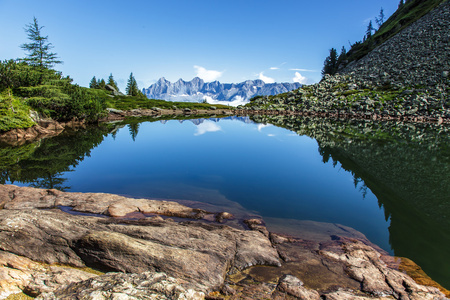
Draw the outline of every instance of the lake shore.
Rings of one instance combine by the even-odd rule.
[[[411,261],[392,257],[366,239],[361,233],[346,227],[315,240],[268,232],[262,219],[257,217],[241,220],[226,212],[211,212],[182,205],[176,202],[128,198],[116,195],[97,193],[72,193],[6,185],[0,185],[0,233],[1,237],[0,266],[1,300],[9,295],[22,292],[40,299],[58,299],[82,294],[86,296],[101,293],[112,297],[120,294],[128,297],[152,293],[162,299],[240,299],[247,297],[255,299],[267,298],[278,299],[349,299],[384,299],[389,296],[400,299],[445,299],[444,295],[435,288],[421,285],[440,287],[430,279]],[[413,274],[415,281],[405,273]],[[144,284],[150,280],[154,285]],[[449,297],[448,291],[441,289]]]
[[[385,121],[413,123],[450,124],[450,119],[435,116],[411,115],[391,115],[362,112],[325,112],[303,111],[297,111],[266,109],[244,109],[240,108],[220,109],[215,110],[207,109],[192,110],[188,109],[144,109],[122,110],[109,109],[107,116],[99,120],[97,124],[106,122],[123,121],[129,118],[141,118],[144,120],[149,117],[176,119],[182,117],[195,119],[196,118],[212,118],[230,116],[234,115],[241,116],[265,116],[310,117],[315,117],[340,120],[360,120]],[[88,125],[84,120],[79,121],[59,122],[49,119],[43,119],[35,126],[24,129],[14,129],[0,134],[0,142],[13,146],[18,146],[33,141],[58,135],[68,128],[77,129],[84,128]]]

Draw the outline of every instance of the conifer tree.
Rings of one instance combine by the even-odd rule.
[[[372,21],[370,21],[368,26],[367,28],[366,35],[366,39],[369,39],[372,35],[372,31],[374,31],[375,30],[373,26]]]
[[[28,52],[28,57],[22,60],[27,62],[31,65],[38,66],[42,68],[51,68],[53,65],[62,63],[62,61],[58,60],[56,52],[55,54],[49,51],[54,48],[51,43],[47,42],[48,36],[42,36],[41,31],[44,26],[39,26],[36,17],[33,18],[33,23],[28,24],[25,29],[28,34],[28,38],[32,43],[26,43],[21,45],[21,48]]]
[[[105,89],[106,83],[104,79],[102,79],[98,81],[98,88],[101,89]]]
[[[337,51],[335,48],[331,48],[330,51],[330,55],[325,59],[324,63],[324,67],[322,71],[322,75],[328,74],[332,75],[336,73],[337,69],[337,62],[338,60]]]
[[[383,8],[381,8],[379,15],[375,20],[378,26],[378,30],[381,27],[385,20],[384,21],[385,17]]]
[[[138,96],[140,91],[139,90],[137,83],[133,75],[133,73],[131,73],[129,79],[127,83],[126,92],[127,95],[134,96]]]
[[[403,7],[404,3],[404,0],[400,0],[398,7],[399,8]]]
[[[345,48],[345,47],[344,45],[341,49],[341,52],[339,56],[338,61],[341,61],[345,59],[346,57],[347,52]]]
[[[117,85],[117,83],[114,79],[112,73],[110,73],[110,76],[109,76],[107,84],[115,88],[117,92],[118,90],[119,92],[119,89]]]
[[[98,85],[96,77],[94,76],[91,80],[89,86],[90,88],[97,89],[98,87]]]
[[[137,136],[139,131],[140,123],[130,123],[132,124],[128,124],[129,131],[132,139],[134,142]]]

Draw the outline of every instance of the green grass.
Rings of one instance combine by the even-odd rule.
[[[0,132],[5,132],[12,129],[19,128],[27,128],[31,127],[35,124],[29,115],[30,111],[30,107],[25,104],[19,99],[15,97],[10,94],[9,90],[8,90],[1,94],[0,95]]]

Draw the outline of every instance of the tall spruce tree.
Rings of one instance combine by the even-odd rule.
[[[38,66],[44,68],[49,68],[53,67],[53,65],[62,63],[62,61],[58,60],[57,54],[49,51],[54,48],[51,43],[48,42],[48,36],[42,36],[41,31],[44,26],[39,26],[36,17],[33,18],[33,23],[28,24],[25,29],[28,34],[28,38],[32,43],[26,43],[21,45],[21,48],[28,52],[27,57],[28,58],[22,59],[27,62],[31,65]]]
[[[127,83],[126,92],[127,95],[134,96],[138,96],[140,93],[137,83],[134,77],[132,72],[131,71],[129,79]]]
[[[335,74],[337,70],[337,66],[338,58],[337,51],[335,48],[331,48],[330,51],[330,55],[326,58],[324,62],[324,66],[322,71],[322,75],[327,75],[325,74],[333,75]]]
[[[94,76],[91,80],[89,86],[90,88],[97,89],[98,87],[98,85],[96,77]]]
[[[112,73],[110,73],[110,76],[109,76],[107,84],[115,88],[117,92],[118,90],[119,92],[119,89],[117,85],[117,83],[114,79]]]
[[[368,39],[372,36],[372,32],[375,30],[373,26],[371,19],[370,21],[366,31],[366,39]]]
[[[106,83],[104,79],[102,79],[98,81],[98,88],[101,89],[105,89]]]

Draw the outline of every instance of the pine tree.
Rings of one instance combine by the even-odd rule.
[[[341,52],[339,56],[338,61],[341,61],[345,60],[347,52],[345,48],[345,47],[344,45],[341,49]]]
[[[98,81],[98,88],[101,89],[105,89],[106,83],[104,79],[102,79]]]
[[[404,3],[404,0],[400,0],[398,7],[399,8],[403,7]]]
[[[90,88],[97,89],[98,87],[98,85],[96,77],[94,76],[91,80],[89,86]]]
[[[44,26],[39,26],[36,17],[33,18],[33,23],[28,24],[25,29],[28,34],[28,39],[31,40],[31,43],[26,43],[21,45],[21,48],[28,52],[28,57],[22,60],[27,62],[31,65],[38,66],[44,68],[51,68],[53,65],[62,63],[62,61],[58,60],[56,52],[55,54],[49,51],[54,48],[51,43],[47,42],[48,36],[42,36],[41,31]]]
[[[376,22],[378,26],[378,30],[381,27],[385,20],[384,21],[385,17],[383,8],[381,8],[379,16],[375,19]]]
[[[338,60],[337,51],[335,48],[331,48],[330,51],[330,55],[325,59],[324,63],[324,67],[322,71],[322,75],[328,74],[332,75],[336,73],[337,69],[337,62]]]
[[[127,83],[126,92],[127,95],[133,96],[137,96],[143,93],[138,93],[140,92],[136,81],[133,75],[133,73],[131,73],[129,79]]]
[[[130,123],[132,124],[128,124],[129,131],[132,139],[134,142],[137,136],[139,131],[140,123]]]
[[[366,39],[369,39],[372,35],[372,31],[374,31],[375,30],[373,26],[372,21],[370,21],[368,26],[367,28],[366,35]]]
[[[110,76],[109,76],[107,84],[115,88],[117,92],[118,90],[119,92],[119,89],[117,85],[117,83],[114,79],[112,73],[110,73]]]

